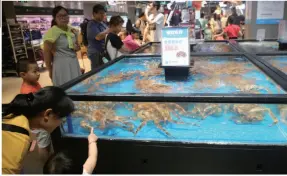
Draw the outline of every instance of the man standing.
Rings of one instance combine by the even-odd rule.
[[[144,33],[144,42],[147,40],[153,42],[160,42],[161,40],[161,31],[164,26],[164,16],[163,14],[158,12],[158,11],[160,7],[160,2],[149,2],[145,11],[146,21],[147,19],[148,24]],[[150,16],[149,14],[150,12]]]
[[[88,50],[88,56],[91,61],[91,69],[93,69],[97,68],[103,64],[102,56],[103,50],[104,52],[105,38],[108,33],[109,33],[109,29],[104,22],[103,23],[106,14],[106,10],[104,6],[98,4],[93,7],[93,20],[89,21],[88,25],[87,26],[87,30]]]

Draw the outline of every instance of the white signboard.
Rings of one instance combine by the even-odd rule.
[[[162,49],[162,66],[189,66],[190,64],[190,56],[189,35],[189,28],[187,27],[173,27],[171,28],[163,28],[162,31],[162,45],[161,43]]]
[[[279,24],[279,21],[283,19],[284,11],[284,1],[258,1],[257,12],[257,17],[256,24]]]

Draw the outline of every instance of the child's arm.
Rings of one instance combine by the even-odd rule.
[[[223,36],[225,32],[223,31],[222,33],[212,36],[215,38],[219,36]]]
[[[89,174],[93,174],[92,173],[95,167],[96,166],[98,153],[97,144],[98,137],[94,134],[93,129],[92,127],[91,130],[89,137],[88,135],[89,149],[88,158],[85,163],[83,167],[84,170],[83,173]]]

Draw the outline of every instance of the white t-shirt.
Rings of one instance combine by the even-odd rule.
[[[152,21],[156,24],[156,29],[154,37],[154,42],[160,42],[162,37],[161,34],[162,29],[164,26],[164,15],[162,13],[158,13],[154,18],[154,16],[152,13],[149,17],[149,19]]]
[[[118,50],[124,45],[120,38],[115,34],[111,33],[108,34],[107,47],[107,51],[111,59],[112,60],[116,58],[121,56],[123,54]]]

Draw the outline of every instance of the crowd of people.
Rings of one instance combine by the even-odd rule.
[[[20,92],[10,104],[3,114],[2,133],[2,174],[19,174],[21,171],[23,160],[26,154],[34,149],[35,145],[38,145],[40,155],[45,162],[44,173],[57,174],[66,174],[73,173],[72,170],[82,173],[92,173],[96,165],[97,159],[97,138],[92,129],[88,138],[89,150],[89,157],[82,168],[74,168],[73,161],[65,152],[51,154],[51,143],[50,133],[63,122],[64,117],[65,117],[74,111],[74,105],[72,101],[59,86],[64,84],[75,78],[79,77],[83,72],[80,67],[77,57],[77,53],[80,49],[80,45],[86,45],[88,49],[88,57],[91,61],[91,68],[96,69],[105,63],[118,57],[124,54],[135,50],[147,42],[161,42],[161,29],[165,26],[166,20],[166,16],[159,12],[160,2],[151,2],[147,4],[145,12],[139,15],[134,26],[129,19],[126,29],[121,29],[125,21],[119,16],[113,16],[107,23],[106,14],[106,10],[104,6],[98,4],[93,7],[93,20],[87,20],[83,23],[81,33],[69,26],[69,19],[68,10],[61,6],[55,7],[52,15],[53,19],[51,27],[45,34],[43,38],[45,64],[53,84],[53,86],[42,88],[38,81],[40,77],[39,69],[35,61],[23,60],[19,61],[18,66],[18,72],[23,80],[23,82]],[[212,19],[202,14],[199,20],[204,38],[208,40],[216,39],[221,40],[226,37],[233,39],[242,36],[242,30],[240,26],[244,20],[234,12],[231,16],[227,17],[221,14],[221,10],[217,8]],[[83,35],[83,41],[79,43],[77,35]]]
[[[202,12],[199,20],[198,20],[201,27],[201,29],[202,35],[205,40],[218,40],[233,39],[244,38],[244,25],[245,17],[237,14],[235,6],[231,9],[232,13],[232,14],[227,17],[226,13],[223,14],[223,13],[219,6],[217,6],[217,8],[212,15],[212,17],[208,16],[203,13]]]

